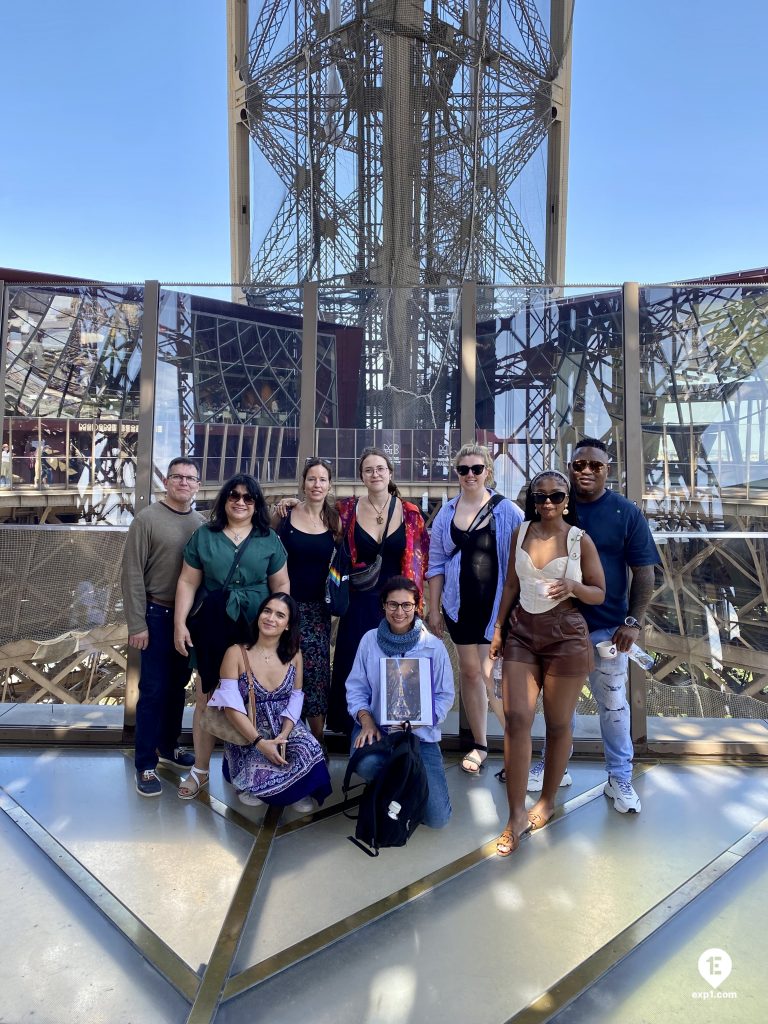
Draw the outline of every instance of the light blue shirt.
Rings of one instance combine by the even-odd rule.
[[[461,598],[459,585],[461,554],[451,538],[451,527],[459,498],[457,496],[440,509],[433,523],[431,534],[428,569],[426,575],[427,580],[443,574],[442,608],[454,622],[458,619]],[[496,622],[509,560],[511,536],[516,528],[523,520],[523,514],[519,507],[509,499],[504,499],[493,508],[498,564],[498,578],[492,613],[485,630],[485,637],[490,644],[493,637],[493,630]],[[463,596],[471,602],[473,594]]]
[[[439,742],[441,735],[440,724],[444,721],[454,702],[454,683],[452,667],[447,651],[442,641],[423,627],[416,645],[402,656],[410,658],[428,658],[431,663],[431,668],[434,720],[433,726],[417,726],[413,728],[413,733],[426,742]],[[377,640],[377,629],[366,632],[361,641],[349,676],[346,682],[347,705],[350,716],[356,721],[359,711],[366,710],[376,721],[381,689],[381,659],[387,657],[379,646]]]

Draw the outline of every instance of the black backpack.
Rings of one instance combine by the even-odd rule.
[[[375,749],[386,754],[386,760],[375,779],[366,784],[360,802],[355,835],[348,838],[369,856],[376,857],[382,847],[403,847],[422,820],[428,800],[428,785],[426,771],[418,750],[419,739],[412,732],[410,724],[406,723],[406,729],[388,733],[375,745]],[[372,750],[371,744],[356,750],[350,758],[343,784],[345,799],[350,788],[350,779],[361,757]]]

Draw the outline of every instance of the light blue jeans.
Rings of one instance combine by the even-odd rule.
[[[450,819],[452,811],[440,746],[438,743],[419,740],[419,752],[426,772],[429,792],[422,823],[431,828],[439,829],[445,827]],[[355,771],[367,782],[372,781],[381,769],[384,762],[384,755],[372,750],[369,756],[362,756]],[[354,752],[354,744],[361,731],[360,725],[356,722],[352,730],[350,753]]]
[[[604,628],[590,632],[590,639],[594,648],[595,669],[589,674],[589,686],[598,707],[607,773],[618,780],[631,782],[632,772],[633,745],[631,735],[630,707],[627,698],[627,684],[629,659],[627,654],[620,653],[613,659],[603,659],[595,648],[598,643],[612,639],[615,629]],[[573,712],[572,731],[576,728],[577,713]]]
[[[595,667],[589,676],[590,688],[598,707],[607,773],[618,780],[631,781],[633,750],[631,735],[630,709],[627,697],[627,687],[629,659],[627,654],[620,653],[613,659],[603,659],[595,648],[597,643],[612,639],[615,629],[606,628],[592,631],[590,637],[594,647]]]

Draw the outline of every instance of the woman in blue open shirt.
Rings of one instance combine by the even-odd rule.
[[[433,522],[427,576],[429,586],[429,627],[440,638],[446,627],[456,648],[459,663],[461,696],[473,738],[473,747],[461,760],[461,768],[469,774],[478,775],[487,756],[487,714],[489,702],[504,730],[504,716],[501,701],[494,698],[490,685],[488,652],[497,618],[509,556],[511,535],[524,516],[518,506],[494,492],[493,465],[489,449],[470,442],[462,446],[453,461],[461,493],[441,508]]]
[[[440,725],[452,707],[454,696],[453,672],[447,652],[442,642],[430,633],[417,614],[421,601],[421,594],[415,583],[406,577],[396,576],[390,578],[383,587],[380,595],[384,616],[378,628],[365,633],[358,648],[351,672],[346,681],[347,707],[353,723],[351,750],[377,742],[383,733],[397,727],[380,727],[377,720],[381,688],[381,662],[383,658],[416,658],[430,660],[433,725],[413,727],[413,733],[419,740],[419,751],[427,776],[429,795],[422,823],[433,828],[443,828],[451,817],[451,806],[439,743],[441,736]],[[371,781],[382,767],[382,755],[372,748],[370,756],[362,756],[355,770],[365,781]]]

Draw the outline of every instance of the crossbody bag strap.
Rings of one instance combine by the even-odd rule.
[[[504,500],[504,496],[499,494],[495,494],[490,497],[489,501],[484,504],[473,519],[465,533],[469,533],[476,529],[484,519],[493,514],[493,510],[500,502]],[[449,557],[451,558],[461,549],[457,544]]]
[[[230,569],[221,589],[226,590],[243,555],[254,534],[253,530],[237,549]]]
[[[248,696],[247,716],[255,728],[255,682],[248,658],[246,648],[242,645],[238,645],[240,650],[244,665],[247,680]]]

